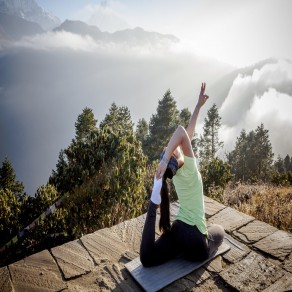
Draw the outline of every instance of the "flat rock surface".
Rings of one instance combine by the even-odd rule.
[[[254,243],[268,236],[277,231],[277,228],[274,227],[266,223],[256,220],[249,223],[233,233],[236,237],[240,238],[243,242],[250,244],[250,243]]]
[[[93,291],[136,291],[138,292],[143,291],[130,275],[129,275],[122,264],[116,263],[103,263],[95,267],[93,271],[90,273],[77,278],[73,279],[68,282],[68,291]]]
[[[50,251],[45,250],[5,267],[0,268],[0,291],[69,291],[141,291],[141,288],[125,268],[125,264],[139,256],[140,245],[146,214],[144,214],[136,218],[125,221],[110,228],[106,228],[84,236],[79,239],[54,248]],[[163,291],[272,291],[291,291],[292,259],[292,234],[277,230],[268,224],[256,220],[252,217],[225,206],[205,196],[206,215],[208,223],[214,223],[221,224],[227,232],[223,241],[232,248],[220,257],[215,258],[214,260],[164,288]],[[173,221],[180,205],[176,202],[171,204],[171,219]],[[158,225],[159,219],[159,209],[157,209],[156,238],[160,236]]]
[[[227,207],[226,206],[206,196],[204,196],[205,214],[205,215],[207,219],[209,218],[223,209]]]
[[[230,246],[231,248],[227,253],[223,254],[223,258],[229,262],[232,263],[238,262],[240,260],[250,252],[250,248],[235,239],[229,235],[227,234],[225,234],[224,238],[224,242]]]
[[[0,268],[0,291],[3,292],[8,292],[13,291],[12,284],[10,279],[9,272],[7,267],[2,267],[4,268]]]
[[[80,240],[75,240],[54,248],[51,251],[61,270],[65,278],[68,279],[88,273],[93,269],[94,265],[93,261],[89,254],[86,250],[81,244]]]
[[[115,233],[120,239],[123,243],[127,244],[130,250],[137,252],[139,253],[142,234],[142,232],[144,225],[145,216],[141,217],[139,221],[137,218],[125,221],[121,223],[110,228],[109,228],[111,232]]]
[[[217,277],[211,277],[198,286],[191,290],[189,291],[200,292],[204,292],[208,291],[213,292],[218,292],[216,291],[225,292],[236,291],[236,290],[226,285],[220,277],[216,276]]]
[[[107,261],[118,262],[124,253],[128,250],[128,246],[124,243],[118,235],[108,228],[89,234],[84,236],[80,239],[87,250],[91,256],[94,260],[96,264],[100,264],[101,260],[102,262]]]
[[[240,212],[233,209],[229,207],[226,207],[210,218],[208,219],[208,223],[215,223],[221,225],[222,225],[225,230],[225,231],[230,232],[241,227],[254,220],[254,218],[253,217]]]
[[[279,267],[274,265],[262,256],[254,252],[252,252],[239,262],[235,264],[230,266],[220,273],[220,276],[230,285],[240,291],[259,291],[269,287],[279,279],[284,276],[284,272]]]
[[[286,258],[286,259],[284,263],[284,269],[290,272],[291,274],[292,272],[292,252],[291,252],[290,256]]]
[[[290,273],[286,273],[283,277],[278,280],[273,284],[271,286],[264,290],[264,292],[268,292],[283,291],[292,291],[292,274]]]
[[[214,272],[218,273],[222,271],[223,270],[222,263],[222,257],[220,256],[218,256],[215,258],[204,266],[209,272]]]
[[[61,274],[53,258],[48,250],[43,251],[8,266],[11,274],[12,283],[15,291],[59,291],[66,288],[67,284],[62,280]]]
[[[263,239],[254,244],[253,246],[260,250],[281,260],[284,260],[286,256],[290,254],[292,250],[292,234],[290,234],[286,232],[278,230],[278,231]]]

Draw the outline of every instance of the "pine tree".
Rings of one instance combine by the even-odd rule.
[[[247,156],[247,135],[245,130],[243,129],[240,134],[236,141],[235,149],[230,153],[228,160],[229,164],[232,166],[232,170],[236,177],[236,179],[240,179],[244,181],[247,174],[246,158]]]
[[[16,180],[16,175],[11,163],[10,162],[6,157],[5,159],[2,163],[2,167],[0,169],[0,189],[5,190],[9,190],[15,195],[20,198],[22,195],[24,191],[24,186],[22,182]]]
[[[152,115],[149,125],[149,136],[145,144],[145,152],[150,162],[159,159],[161,151],[166,147],[169,140],[180,122],[179,112],[177,108],[176,102],[172,96],[170,90],[167,90],[162,99],[159,100],[156,114]]]
[[[132,121],[130,112],[128,108],[129,107],[123,106],[119,107],[114,103],[112,103],[111,108],[110,106],[109,112],[105,117],[103,121],[100,124],[100,128],[105,128],[106,126],[110,128],[114,131],[120,134],[127,133],[125,132],[133,133],[133,125],[134,125]]]
[[[82,110],[84,111],[79,115],[75,124],[75,137],[77,140],[81,140],[86,138],[90,133],[92,131],[96,130],[96,126],[97,120],[94,119],[94,115],[92,109],[86,107]]]
[[[180,118],[180,124],[184,127],[186,128],[187,127],[191,117],[191,112],[187,109],[189,108],[186,108],[182,109],[179,116]]]
[[[284,162],[285,171],[287,172],[292,170],[291,167],[290,158],[291,157],[287,154],[285,158],[284,159],[283,164]]]
[[[221,118],[219,115],[218,110],[216,104],[212,104],[214,105],[208,110],[207,115],[207,116],[204,121],[203,134],[200,138],[199,142],[200,152],[200,157],[202,161],[202,162],[206,162],[210,161],[214,159],[218,150],[223,147],[223,142],[219,140],[219,136],[218,133],[221,126]]]
[[[142,119],[138,120],[138,121],[135,134],[138,141],[140,141],[142,144],[142,149],[144,150],[145,143],[147,139],[148,136],[149,126],[147,122],[143,117]]]
[[[280,173],[284,173],[285,171],[285,166],[283,158],[279,155],[278,155],[277,159],[274,164],[274,166],[277,172],[278,171]]]
[[[262,123],[255,131],[253,130],[246,134],[245,130],[242,130],[236,142],[235,148],[230,154],[229,158],[229,162],[232,166],[232,170],[235,175],[236,179],[240,179],[244,181],[249,180],[267,180],[271,173],[272,169],[273,157],[272,148],[271,144],[269,140],[268,130],[264,129],[264,125]]]
[[[268,130],[264,129],[264,125],[262,123],[255,131],[255,149],[254,154],[255,152],[255,158],[257,165],[257,169],[258,177],[261,179],[265,180],[270,176],[273,161],[273,157],[274,155],[272,151],[272,146],[270,141],[269,138]]]

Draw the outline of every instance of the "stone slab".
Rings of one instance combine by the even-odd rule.
[[[64,244],[60,246],[50,249],[61,270],[66,280],[89,273],[94,267],[94,263],[92,259],[87,251],[81,244],[80,240],[76,240]]]
[[[207,219],[214,215],[225,208],[226,208],[226,206],[206,196],[204,196],[205,214],[205,215]]]
[[[285,275],[273,284],[263,291],[266,292],[285,291],[292,291],[292,274],[290,273],[286,273]]]
[[[186,276],[184,277],[187,279],[191,281],[196,285],[199,285],[206,280],[211,277],[210,273],[203,267],[200,268],[194,271]]]
[[[68,280],[68,291],[72,292],[95,291],[129,291],[138,292],[143,291],[139,286],[128,274],[123,265],[116,263],[103,263],[95,267],[94,270],[90,273],[74,279]]]
[[[254,217],[245,214],[241,212],[235,210],[229,207],[226,207],[210,218],[208,219],[208,223],[215,223],[221,225],[222,225],[225,230],[225,231],[230,232],[241,227],[254,220]]]
[[[204,266],[209,272],[219,273],[223,270],[222,263],[222,258],[223,257],[219,256],[217,257],[208,263]]]
[[[141,220],[137,220],[137,218],[125,221],[110,228],[109,229],[109,230],[117,235],[123,243],[124,243],[128,246],[130,250],[137,252],[139,253],[142,234],[144,223],[144,217],[142,217]]]
[[[233,233],[236,237],[240,238],[243,241],[250,244],[250,243],[254,243],[268,236],[277,231],[277,228],[274,227],[266,223],[256,220],[254,220]]]
[[[279,267],[274,265],[264,257],[252,251],[243,259],[239,262],[232,265],[222,271],[220,275],[229,285],[240,291],[259,291],[269,287],[273,284],[278,280],[284,276],[284,271]]]
[[[232,263],[238,262],[240,260],[250,252],[250,248],[235,239],[234,238],[227,234],[225,234],[224,238],[224,242],[230,246],[230,251],[223,255],[223,258],[229,262]]]
[[[284,266],[283,268],[287,271],[292,273],[292,252],[289,257],[288,256],[284,262]]]
[[[205,291],[214,292],[234,292],[235,289],[232,288],[225,283],[219,276],[215,276],[208,279],[198,286],[197,286],[193,289],[190,291],[199,292],[207,292]]]
[[[128,249],[128,246],[122,241],[120,237],[111,230],[107,228],[106,229],[102,229],[90,234],[84,236],[80,239],[87,250],[91,256],[94,260],[96,264],[100,264],[100,263],[105,261],[118,262]]]
[[[260,250],[281,260],[284,260],[286,256],[288,256],[292,251],[292,234],[279,230],[274,233],[269,236],[268,236],[254,244],[252,245],[255,247]]]
[[[3,292],[8,292],[13,291],[13,288],[9,273],[8,269],[7,267],[4,267],[0,268],[0,291]]]
[[[207,271],[202,267],[195,271],[194,271],[188,275],[174,282],[161,290],[163,292],[169,292],[186,291],[190,291],[211,277],[211,276],[208,271]]]
[[[24,259],[8,266],[11,274],[12,283],[14,287],[15,291],[59,291],[63,289],[67,288],[67,284],[62,280],[61,274],[57,265],[54,259],[47,249],[43,251],[38,253],[30,256]]]

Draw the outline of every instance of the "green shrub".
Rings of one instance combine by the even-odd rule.
[[[209,196],[222,202],[223,200],[222,196],[225,188],[228,183],[233,177],[231,171],[231,167],[229,164],[218,158],[216,158],[202,166],[201,171],[204,187],[205,195]]]

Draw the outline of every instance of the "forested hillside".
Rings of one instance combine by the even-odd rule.
[[[136,217],[146,211],[147,203],[151,189],[155,168],[161,152],[178,124],[187,126],[191,113],[187,108],[179,110],[169,89],[158,102],[157,110],[148,121],[142,117],[134,128],[129,109],[125,106],[119,106],[113,103],[104,119],[99,122],[95,119],[93,110],[87,107],[82,110],[75,123],[75,136],[65,149],[60,149],[58,163],[48,179],[47,184],[40,186],[33,197],[25,193],[23,183],[17,180],[16,174],[8,157],[3,161],[0,170],[0,237],[1,265],[4,265],[28,254],[63,243],[99,229],[113,225],[130,218]],[[239,207],[254,199],[260,192],[243,192],[246,196],[242,199],[239,194],[234,195],[239,186],[250,184],[264,184],[271,189],[273,185],[286,187],[286,194],[278,195],[279,201],[288,203],[273,209],[279,214],[279,208],[285,209],[291,202],[292,168],[292,157],[287,154],[284,158],[279,156],[275,160],[269,136],[269,132],[262,123],[255,129],[249,132],[242,130],[233,150],[225,155],[224,159],[218,157],[218,151],[224,146],[224,141],[220,141],[218,134],[221,126],[221,118],[215,103],[209,109],[205,118],[202,136],[196,135],[192,141],[194,152],[198,155],[204,184],[205,194],[227,204]],[[290,221],[286,219],[281,221],[280,215],[271,224],[289,231]],[[171,199],[176,200],[175,190],[171,187]],[[265,203],[265,192],[261,192],[261,204]],[[262,206],[263,212],[272,212]]]

